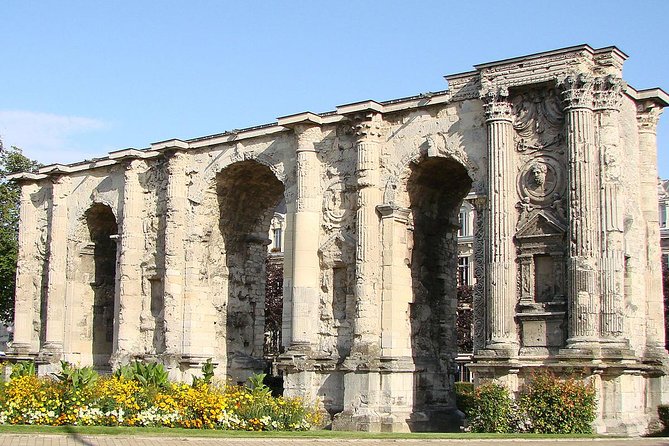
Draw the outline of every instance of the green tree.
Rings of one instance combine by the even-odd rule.
[[[21,150],[17,147],[5,148],[0,139],[0,320],[6,323],[11,323],[13,319],[15,280],[18,246],[18,233],[20,190],[20,186],[14,182],[7,180],[7,175],[20,172],[34,171],[41,165],[23,155]]]

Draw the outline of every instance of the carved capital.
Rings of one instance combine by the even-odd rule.
[[[357,138],[357,142],[378,142],[383,135],[383,123],[381,114],[377,113],[362,116],[355,120],[355,124],[351,127]]]
[[[612,75],[595,78],[593,87],[594,107],[597,110],[619,110],[622,103],[622,89],[624,84],[622,79]]]
[[[645,101],[637,105],[637,122],[640,132],[647,133],[656,133],[659,118],[662,113],[663,109],[655,103],[651,101]]]
[[[168,162],[168,167],[167,165],[168,173],[171,175],[176,173],[180,173],[183,168],[183,164],[185,163],[186,158],[186,154],[182,152],[178,151],[173,151],[166,154]]]
[[[512,122],[513,108],[511,103],[509,100],[509,93],[507,87],[499,87],[491,86],[481,91],[480,98],[482,100],[486,121],[493,121],[502,120]]]
[[[594,77],[581,73],[579,74],[571,74],[558,81],[558,85],[560,89],[565,108],[567,110],[571,109],[582,108],[592,109],[594,105],[593,89],[594,85]]]
[[[316,151],[316,145],[322,138],[322,132],[319,126],[311,125],[297,125],[293,128],[296,136],[297,144],[296,152],[310,151]]]

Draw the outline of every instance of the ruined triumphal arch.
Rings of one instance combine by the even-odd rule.
[[[598,431],[640,433],[652,422],[657,404],[669,402],[664,334],[657,205],[656,124],[669,96],[660,89],[636,90],[621,80],[624,53],[613,47],[597,49],[586,45],[475,66],[474,71],[446,77],[449,89],[385,102],[368,101],[344,105],[326,114],[303,113],[279,118],[276,123],[184,141],[169,139],[146,148],[119,150],[101,158],[68,165],[53,165],[13,177],[22,185],[19,251],[13,355],[35,360],[44,374],[61,359],[105,370],[136,358],[164,362],[174,378],[185,379],[210,357],[218,364],[217,373],[239,382],[271,365],[263,350],[266,334],[265,287],[270,225],[279,206],[285,210],[283,305],[282,352],[270,360],[273,371],[283,375],[285,393],[318,401],[333,417],[333,428],[380,431],[444,429],[458,422],[453,393],[456,347],[455,329],[459,214],[465,196],[476,216],[472,245],[475,282],[472,372],[476,380],[497,379],[516,391],[531,372],[541,366],[560,374],[578,371],[596,384],[599,401]]]

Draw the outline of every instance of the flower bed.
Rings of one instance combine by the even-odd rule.
[[[273,397],[269,389],[261,383],[263,375],[256,375],[249,386],[214,385],[210,380],[197,379],[191,384],[163,382],[159,385],[146,384],[139,380],[120,375],[100,377],[92,373],[85,382],[71,374],[66,377],[62,374],[51,377],[38,377],[29,373],[16,373],[9,381],[0,384],[0,423],[6,424],[129,426],[176,427],[205,429],[252,430],[306,430],[320,422],[318,413],[299,398]],[[77,372],[86,369],[77,369],[68,365],[68,370]]]

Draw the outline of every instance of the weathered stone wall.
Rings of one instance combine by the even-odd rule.
[[[636,91],[620,79],[624,54],[614,48],[595,49],[583,46],[477,66],[475,71],[447,77],[449,90],[381,103],[369,101],[339,106],[335,113],[287,115],[273,124],[185,141],[163,141],[145,150],[122,150],[96,161],[44,167],[39,173],[15,176],[22,185],[21,227],[14,352],[38,359],[42,374],[53,369],[59,358],[104,369],[138,358],[164,362],[173,378],[188,379],[210,357],[218,364],[217,373],[239,383],[271,366],[283,374],[285,393],[317,401],[333,418],[333,428],[377,431],[454,429],[460,421],[453,397],[459,209],[465,196],[475,208],[476,220],[472,247],[475,271],[473,372],[476,380],[497,379],[516,391],[536,367],[548,367],[557,373],[582,372],[597,386],[601,403],[596,428],[602,432],[642,433],[655,416],[654,407],[667,398],[656,194],[656,122],[669,97],[659,89]],[[285,210],[282,352],[278,358],[264,357],[266,261],[271,220],[279,203]]]

